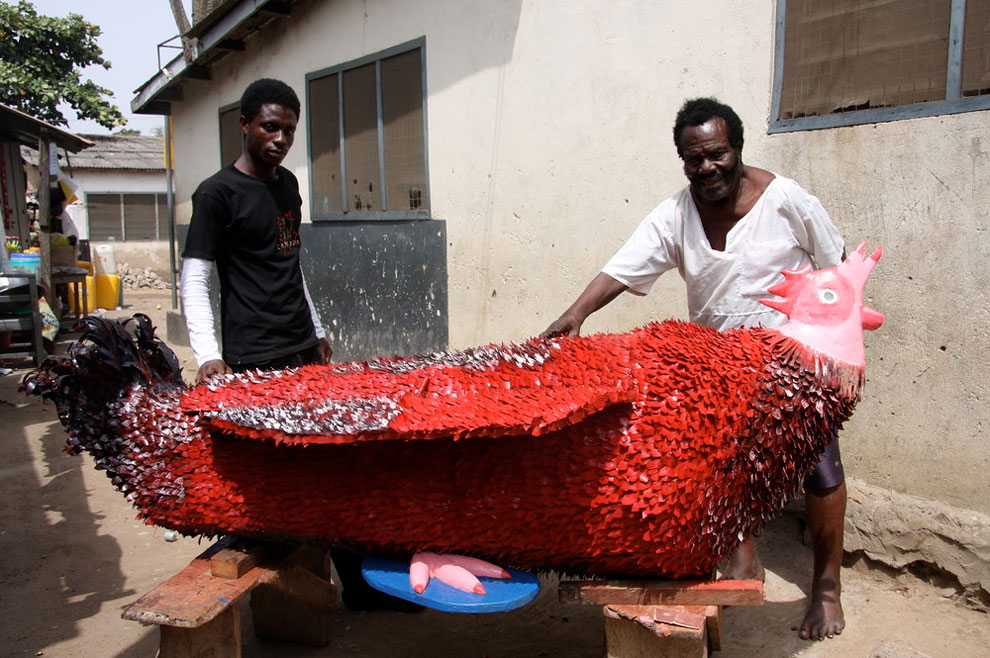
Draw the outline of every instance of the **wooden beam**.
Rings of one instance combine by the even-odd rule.
[[[182,77],[189,79],[208,81],[212,79],[210,69],[204,66],[193,65],[187,67],[182,73]]]
[[[143,596],[124,610],[123,618],[144,623],[183,627],[198,627],[213,619],[230,607],[242,596],[262,583],[275,581],[278,575],[276,570],[262,567],[255,567],[240,578],[234,580],[212,577],[210,559],[196,558],[185,569]]]
[[[561,603],[573,603],[601,605],[762,605],[764,601],[763,582],[754,580],[689,581],[667,580],[652,581],[564,581],[558,585],[558,597]]]
[[[276,14],[286,16],[291,15],[292,12],[291,7],[291,2],[287,2],[278,0],[272,0],[262,6],[259,10],[261,12]]]
[[[164,89],[156,96],[156,102],[161,102],[168,103],[174,101],[179,101],[183,100],[183,92],[181,83],[179,83]]]
[[[220,41],[216,44],[216,48],[231,51],[245,51],[245,45],[244,40],[228,38]]]
[[[647,611],[652,609],[639,606],[605,606],[603,610],[605,618],[606,654],[608,658],[708,658],[708,630],[704,620],[704,607],[687,608],[679,612],[687,616],[700,618],[698,625],[678,625],[655,621]]]

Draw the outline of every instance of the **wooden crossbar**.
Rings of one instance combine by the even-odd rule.
[[[762,605],[764,601],[763,582],[756,580],[728,580],[706,581],[698,580],[606,581],[562,581],[558,587],[559,602],[599,605],[731,605],[735,606],[750,605]]]

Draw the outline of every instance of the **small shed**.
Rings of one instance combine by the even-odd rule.
[[[78,185],[77,199],[67,208],[80,237],[95,242],[108,241],[117,244],[124,242],[168,240],[169,222],[163,136],[110,134],[106,135],[83,135],[93,146],[60,162],[61,169]],[[29,185],[37,185],[37,167],[38,155],[36,147],[22,147],[22,153],[29,166]]]
[[[51,145],[75,153],[92,146],[93,142],[13,108],[0,104],[0,184],[2,188],[3,237],[5,245],[7,234],[18,235],[25,244],[31,227],[25,197],[25,177],[20,150],[21,145],[37,148],[39,153],[39,209],[41,244],[41,265],[39,279],[46,287],[50,279],[50,250],[48,221],[50,204],[50,178],[49,155]],[[3,270],[7,271],[9,266],[8,252],[0,248]]]

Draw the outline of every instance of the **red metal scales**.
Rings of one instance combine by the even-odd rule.
[[[518,345],[495,345],[457,352],[231,376],[189,389],[148,324],[140,325],[133,344],[120,328],[95,320],[69,360],[50,363],[28,381],[28,389],[56,400],[73,451],[88,450],[148,522],[191,534],[226,534],[269,539],[308,539],[358,544],[370,550],[405,553],[421,550],[458,552],[494,560],[505,566],[613,576],[706,575],[740,540],[774,516],[848,416],[859,396],[864,366],[843,342],[836,354],[801,328],[822,321],[821,306],[833,306],[849,316],[828,326],[855,327],[862,354],[862,329],[879,327],[878,314],[862,305],[862,289],[880,251],[866,258],[863,244],[843,265],[818,272],[789,273],[782,289],[792,322],[781,330],[738,330],[721,333],[684,322],[653,323],[627,334],[531,340]]]

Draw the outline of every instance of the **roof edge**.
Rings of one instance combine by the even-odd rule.
[[[174,58],[135,91],[136,95],[131,102],[131,111],[138,114],[152,114],[165,115],[169,114],[169,101],[158,98],[165,90],[176,85],[185,73],[196,67],[201,60],[233,31],[239,26],[260,11],[272,0],[232,0],[218,8],[202,21],[210,26],[201,29],[191,28],[184,36],[199,36],[195,46],[195,55],[193,63],[188,63],[181,54]]]
[[[0,114],[6,115],[3,128],[0,133],[8,133],[21,144],[37,148],[38,144],[27,140],[28,135],[37,138],[43,132],[48,133],[54,143],[61,147],[73,152],[77,152],[94,145],[94,142],[25,113],[15,108],[0,103]]]

